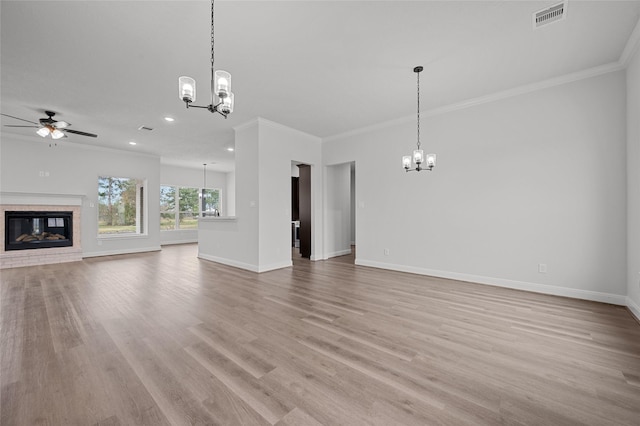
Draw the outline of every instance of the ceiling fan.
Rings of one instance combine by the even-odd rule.
[[[71,124],[64,121],[58,121],[53,118],[57,113],[50,111],[44,111],[47,116],[46,118],[40,118],[39,123],[2,113],[0,115],[8,117],[33,124],[32,126],[20,125],[5,125],[5,127],[16,127],[37,128],[36,133],[43,138],[49,136],[53,139],[59,139],[65,137],[67,137],[65,133],[77,134],[82,136],[95,137],[98,135],[81,131],[69,129],[68,128]]]

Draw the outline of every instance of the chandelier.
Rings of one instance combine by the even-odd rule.
[[[413,171],[419,172],[423,170],[431,171],[436,166],[436,154],[427,154],[426,159],[426,164],[423,168],[423,163],[425,163],[425,158],[423,150],[421,149],[420,136],[420,86],[419,73],[423,71],[423,66],[416,66],[413,70],[417,76],[417,149],[413,151],[413,156],[403,156],[401,161],[406,172]],[[415,165],[415,168],[411,168],[412,160]]]
[[[234,104],[234,95],[231,91],[231,74],[225,71],[214,69],[214,0],[211,0],[211,103],[206,106],[191,105],[196,99],[196,83],[194,79],[190,77],[184,76],[179,77],[179,98],[185,102],[187,108],[201,108],[209,110],[212,113],[216,112],[227,118],[227,115],[233,112]]]

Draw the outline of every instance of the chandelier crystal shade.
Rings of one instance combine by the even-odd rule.
[[[179,77],[179,99],[185,102],[187,108],[201,108],[206,109],[213,113],[216,112],[227,118],[228,114],[233,113],[234,103],[234,96],[231,90],[231,74],[222,70],[215,70],[214,65],[214,44],[215,40],[214,33],[214,0],[211,3],[211,100],[211,104],[204,106],[200,106],[192,104],[196,101],[196,83],[193,78],[186,76]]]
[[[430,153],[425,156],[424,152],[421,148],[420,135],[420,84],[419,73],[423,71],[423,66],[416,66],[413,70],[417,76],[417,149],[413,151],[413,156],[407,155],[402,157],[402,165],[406,172],[413,171],[419,172],[423,170],[431,171],[436,166],[436,154]],[[412,161],[415,166],[416,167],[412,168]]]

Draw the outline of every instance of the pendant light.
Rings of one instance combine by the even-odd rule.
[[[425,163],[425,159],[424,152],[421,148],[420,135],[420,80],[419,73],[423,71],[423,66],[416,66],[413,70],[417,76],[417,149],[413,151],[413,156],[402,156],[402,165],[406,172],[413,171],[419,172],[423,170],[431,171],[436,166],[436,154],[427,154],[426,159],[426,164],[423,168],[423,163]],[[412,160],[415,165],[415,168],[411,168]]]
[[[234,108],[234,95],[231,91],[231,74],[222,70],[214,70],[214,0],[211,0],[211,103],[206,106],[200,106],[191,104],[196,101],[196,83],[194,79],[190,77],[184,76],[179,77],[179,99],[185,102],[187,108],[201,108],[209,110],[212,113],[216,112],[227,118],[228,114],[232,113]]]

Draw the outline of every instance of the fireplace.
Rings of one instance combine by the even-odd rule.
[[[5,211],[5,251],[16,250],[35,249],[73,246],[73,211]]]

